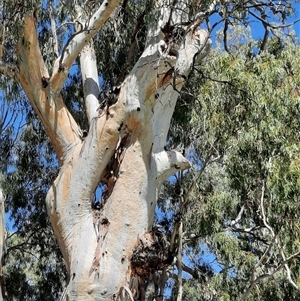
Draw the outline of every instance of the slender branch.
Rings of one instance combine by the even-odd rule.
[[[173,251],[174,248],[175,238],[177,234],[179,227],[179,223],[175,223],[173,231],[171,235],[170,242],[170,249]]]
[[[110,16],[113,11],[117,6],[121,0],[110,0],[112,1],[105,0],[91,18],[86,22],[84,30],[79,31],[75,34],[73,34],[65,46],[61,57],[57,59],[54,65],[54,71],[52,75],[50,80],[52,85],[53,92],[58,95],[68,75],[69,70],[81,51],[89,42],[96,34],[98,31],[104,24]],[[82,16],[78,16],[77,19],[81,19]]]
[[[189,267],[182,262],[181,265],[183,271],[189,274],[195,278],[199,278],[198,277],[196,270],[193,269]]]
[[[236,228],[234,225],[231,229],[233,232],[250,235],[256,240],[263,243],[263,244],[268,245],[269,241],[260,237],[253,232],[254,231],[260,230],[262,228],[259,226],[255,226],[248,228]],[[241,239],[248,240],[248,238],[242,236],[238,238]],[[226,231],[229,229],[225,228],[225,232]]]
[[[266,259],[271,250],[274,245],[275,241],[275,236],[270,243],[268,247],[260,259],[253,268],[252,271],[251,278],[253,283],[255,277],[254,276],[257,269]]]
[[[271,273],[267,273],[263,274],[258,277],[253,281],[252,282],[250,286],[243,295],[241,299],[242,300],[246,300],[248,297],[251,291],[257,283],[266,278],[272,277],[273,276],[284,267],[285,267],[286,264],[295,259],[300,255],[300,251],[292,255],[284,261]],[[294,282],[295,288],[297,288],[299,291],[299,288]]]
[[[213,154],[213,148],[211,148],[210,152],[209,152],[204,161],[198,174],[195,178],[190,186],[184,196],[184,204],[186,203],[189,198],[189,196],[193,190],[196,185],[196,184],[201,177],[207,165],[219,159],[219,157],[215,158],[212,161],[211,158]]]
[[[297,258],[298,256],[299,258],[300,252],[300,251],[298,251],[287,258],[279,265],[273,273],[274,275],[277,272],[288,263],[293,260]],[[297,287],[296,285],[297,289],[299,289],[298,285]]]
[[[265,31],[264,35],[263,40],[260,47],[260,53],[265,50],[266,50],[268,37],[269,35],[268,22],[266,21],[267,17],[267,15],[263,7],[259,5],[256,5],[258,3],[255,1],[251,1],[252,4],[255,5],[255,10],[256,9],[260,12],[261,16],[262,19],[264,20],[263,25],[265,29]]]
[[[18,67],[20,71],[16,75],[16,80],[20,83],[32,106],[42,122],[60,161],[63,156],[63,153],[73,144],[80,141],[81,131],[79,127],[64,104],[61,95],[53,93],[51,85],[49,81],[49,74],[43,59],[39,45],[36,29],[36,20],[32,17],[26,17],[24,23],[24,29],[22,38],[17,46],[17,52],[20,58]]]
[[[268,38],[269,36],[269,31],[268,27],[264,25],[265,29],[265,31],[262,43],[261,44],[260,50],[259,54],[260,53],[265,50],[266,50]]]
[[[266,278],[274,276],[275,274],[283,268],[285,268],[287,275],[288,280],[295,288],[299,290],[299,288],[296,284],[292,279],[290,270],[288,266],[288,263],[300,255],[300,251],[295,253],[287,258],[285,256],[281,246],[279,240],[275,234],[273,228],[268,224],[264,207],[264,200],[265,184],[263,180],[261,196],[261,201],[260,203],[263,222],[265,226],[270,232],[272,236],[272,240],[264,254],[253,268],[251,275],[251,285],[242,296],[241,300],[246,300],[248,297],[251,291],[258,282]],[[255,278],[254,276],[255,272],[260,265],[265,261],[271,249],[275,244],[279,247],[281,255],[283,260],[272,273],[266,273],[259,276]]]
[[[57,31],[61,30],[64,26],[69,26],[70,25],[74,26],[75,24],[75,22],[64,22],[57,28],[56,32]]]
[[[145,15],[149,8],[149,6],[148,8],[150,2],[148,2],[148,5],[146,5],[145,9],[137,19],[135,27],[131,36],[131,41],[130,50],[129,48],[127,59],[121,72],[115,84],[117,86],[121,84],[121,83],[124,79],[129,66],[132,60],[134,52],[137,42],[136,38],[138,32],[144,24],[144,19]]]
[[[63,62],[65,57],[66,57],[69,55],[67,54],[69,50],[68,49],[72,42],[73,42],[74,38],[80,34],[88,31],[88,29],[84,29],[82,26],[77,32],[73,33],[67,41],[63,48],[62,53],[59,59],[59,66],[58,73],[63,72],[66,67],[66,66]]]
[[[300,251],[292,255],[291,255],[287,260],[282,247],[278,238],[278,246],[280,250],[280,252],[283,262],[285,269],[287,273],[287,278],[291,285],[298,290],[299,290],[299,288],[296,283],[292,280],[291,272],[289,267],[287,263],[290,259],[290,258],[294,258],[298,256],[296,255],[300,253]]]
[[[267,26],[272,28],[275,29],[290,27],[294,25],[300,21],[300,18],[296,20],[295,21],[288,24],[280,25],[274,25],[266,21],[249,10],[248,12],[254,17],[259,20],[263,23],[267,25]]]
[[[228,26],[229,22],[227,18],[226,17],[223,31],[223,36],[224,48],[227,53],[230,53],[227,42],[227,34]]]
[[[116,300],[119,300],[122,292],[124,290],[126,293],[127,291],[128,296],[130,299],[130,301],[134,301],[133,295],[132,294],[129,288],[125,286],[122,286],[119,291],[117,296]],[[122,299],[123,301],[123,298]]]
[[[216,78],[213,78],[208,75],[204,74],[204,73],[201,69],[194,67],[194,70],[201,74],[201,76],[205,79],[218,83],[225,85],[228,85],[232,87],[237,89],[239,91],[245,94],[246,95],[248,94],[247,91],[238,87],[233,83],[229,81],[225,80],[220,80]],[[254,99],[253,101],[255,101]]]
[[[300,253],[300,251],[292,255],[287,259],[284,260],[284,266],[286,270],[287,274],[287,278],[290,283],[294,288],[298,290],[300,289],[298,285],[292,280],[291,272],[289,267],[287,263],[291,260],[288,259],[292,258],[291,259],[297,258]],[[285,257],[283,250],[281,250],[281,251],[282,258],[286,258]]]
[[[240,210],[237,217],[236,216],[235,220],[232,220],[230,224],[232,226],[234,226],[240,221],[245,208],[245,206],[243,205]]]
[[[177,256],[177,260],[178,278],[178,292],[177,301],[181,301],[182,299],[183,288],[182,281],[182,240],[183,224],[181,220],[180,222],[178,232],[179,239],[179,243]]]
[[[261,205],[261,210],[263,218],[263,222],[265,226],[270,232],[273,238],[275,237],[275,234],[272,228],[267,222],[267,220],[264,207],[264,198],[265,186],[265,182],[263,181],[262,185],[261,200],[260,207]]]

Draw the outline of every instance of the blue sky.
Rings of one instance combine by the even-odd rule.
[[[300,22],[298,22],[294,24],[293,23],[300,18],[300,2],[296,1],[292,1],[295,11],[293,15],[293,16],[287,18],[285,24],[293,24],[292,27],[287,27],[285,28],[285,32],[293,30],[294,31],[296,36],[300,39]],[[264,35],[264,28],[261,21],[258,20],[251,16],[250,16],[249,20],[250,30],[251,28],[251,33],[254,39],[262,39]],[[211,36],[213,43],[214,48],[216,45],[216,33],[219,31],[223,32],[222,31],[224,27],[224,22],[222,22],[216,26],[213,31]],[[219,22],[221,18],[218,14],[214,14],[211,19],[211,26],[213,26],[215,22]],[[275,25],[279,25],[278,20],[272,17],[268,18],[268,22]],[[270,33],[270,36],[272,36],[272,33]]]

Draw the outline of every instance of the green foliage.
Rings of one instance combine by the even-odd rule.
[[[27,116],[27,123],[23,128],[22,134],[14,139],[9,165],[6,171],[6,180],[3,185],[7,196],[6,203],[6,209],[9,213],[10,218],[8,222],[13,230],[9,230],[6,242],[6,253],[4,259],[4,272],[8,295],[16,300],[57,300],[66,282],[66,270],[58,247],[53,234],[46,211],[45,199],[48,188],[54,179],[57,172],[57,162],[50,144],[40,123],[35,118],[30,112]]]
[[[196,179],[195,187],[189,195],[188,202],[183,212],[185,234],[194,233],[194,239],[186,239],[184,246],[185,262],[197,270],[197,265],[190,259],[198,256],[205,245],[208,250],[202,255],[210,258],[209,264],[215,274],[204,281],[186,280],[185,287],[186,300],[237,300],[248,289],[254,267],[267,249],[271,245],[267,258],[255,271],[255,277],[267,273],[272,274],[284,260],[281,254],[282,249],[286,258],[299,251],[299,216],[298,218],[300,173],[299,162],[299,134],[300,74],[298,70],[300,47],[289,40],[283,42],[276,38],[271,38],[268,50],[258,55],[249,55],[249,46],[256,44],[251,40],[245,44],[241,43],[236,54],[223,54],[215,50],[203,65],[197,67],[190,90],[195,95],[194,89],[198,89],[198,99],[186,97],[177,105],[170,134],[170,140],[174,146],[183,145],[191,153],[190,157],[194,165],[194,170],[167,183],[164,192],[167,199],[163,201],[170,205],[170,194],[172,194],[174,215],[179,215],[179,195],[174,194],[174,189],[178,184],[187,193],[192,182]],[[287,279],[284,267],[267,280],[258,281],[251,292],[247,300],[298,300],[299,294]],[[298,259],[289,261],[292,279],[297,280],[299,276]],[[165,204],[161,208],[166,211],[171,209]],[[186,106],[188,110],[182,110],[179,106]],[[274,243],[273,232],[275,236],[278,243]]]
[[[32,234],[25,238],[15,233],[8,236],[8,240],[7,253],[5,259],[5,266],[4,273],[7,286],[7,290],[8,294],[12,300],[57,300],[62,289],[62,285],[66,285],[66,279],[63,279],[62,273],[64,269],[62,261],[60,259],[58,248],[54,249],[52,247],[56,245],[52,233],[45,233],[44,236],[38,229],[40,242],[38,245],[37,240]],[[47,234],[49,237],[43,237]]]

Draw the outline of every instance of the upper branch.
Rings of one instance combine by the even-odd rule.
[[[210,15],[214,12],[216,7],[221,1],[215,0],[208,6],[207,10],[198,13],[193,17],[193,21],[192,24],[196,24],[201,20]],[[224,5],[226,1],[227,2],[226,0],[224,3]]]
[[[190,164],[189,162],[183,155],[180,151],[175,150],[171,150],[169,151],[163,151],[159,153],[154,154],[154,161],[156,165],[157,175],[157,179],[158,183],[162,183],[166,180],[173,174],[179,171],[180,170],[182,170],[190,168]]]
[[[32,17],[25,18],[23,36],[17,47],[17,51],[20,58],[18,66],[19,70],[15,73],[15,77],[22,87],[32,106],[44,126],[47,133],[52,143],[59,160],[61,159],[64,153],[70,145],[80,140],[80,129],[72,116],[66,107],[60,95],[54,95],[49,84],[49,74],[44,62],[40,49],[36,32],[36,20]]]
[[[50,80],[54,94],[58,94],[61,89],[67,77],[70,68],[77,57],[81,51],[96,34],[98,30],[102,27],[118,4],[119,4],[120,0],[105,0],[100,7],[90,19],[86,23],[83,28],[72,36],[66,44],[60,57],[56,61],[54,66],[54,70]],[[78,16],[78,19],[82,19],[82,16]]]

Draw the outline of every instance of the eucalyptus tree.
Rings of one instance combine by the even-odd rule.
[[[47,211],[69,275],[69,282],[62,296],[62,300],[163,300],[165,282],[168,276],[167,267],[176,263],[178,269],[178,300],[182,299],[182,221],[175,227],[169,243],[161,231],[153,226],[156,205],[162,183],[175,173],[190,168],[190,163],[178,149],[165,149],[172,115],[178,98],[185,83],[189,82],[192,70],[200,63],[205,61],[211,47],[210,35],[218,24],[224,24],[224,49],[228,50],[226,35],[228,27],[237,23],[248,24],[253,17],[263,24],[264,36],[259,48],[261,52],[265,50],[269,34],[277,26],[269,22],[268,16],[273,15],[283,22],[292,9],[289,2],[275,4],[262,1],[237,2],[233,1],[131,1],[106,0],[101,3],[90,1],[36,1],[21,3],[17,1],[1,1],[1,70],[4,82],[9,77],[8,85],[18,84],[20,98],[25,95],[43,125],[59,161],[59,172],[47,194],[46,201]],[[175,237],[178,237],[178,255],[174,260],[172,252]],[[211,26],[209,19],[215,13],[220,19]],[[181,193],[181,209],[185,203],[187,196]],[[199,28],[206,24],[207,29]]]
[[[228,41],[229,54],[220,52],[216,49],[208,62],[197,68],[194,80],[198,82],[198,98],[193,99],[191,112],[175,111],[170,136],[175,137],[174,128],[193,150],[190,161],[195,163],[193,172],[181,174],[165,185],[163,199],[159,202],[163,212],[169,212],[171,207],[177,216],[182,215],[184,229],[183,240],[183,251],[185,255],[183,270],[192,275],[184,280],[184,295],[187,300],[299,300],[299,219],[298,215],[299,197],[299,170],[298,166],[299,148],[299,125],[298,120],[300,79],[299,75],[299,42],[293,43],[293,35],[289,38],[272,37],[268,43],[268,49],[259,54],[251,51],[260,43],[251,39],[248,32],[236,27]],[[180,190],[185,201],[185,208],[180,207]],[[191,106],[191,99],[186,99],[179,106]],[[159,221],[169,229],[169,221],[163,220]],[[190,117],[182,123],[182,114]],[[195,91],[190,87],[189,92],[196,95]]]

